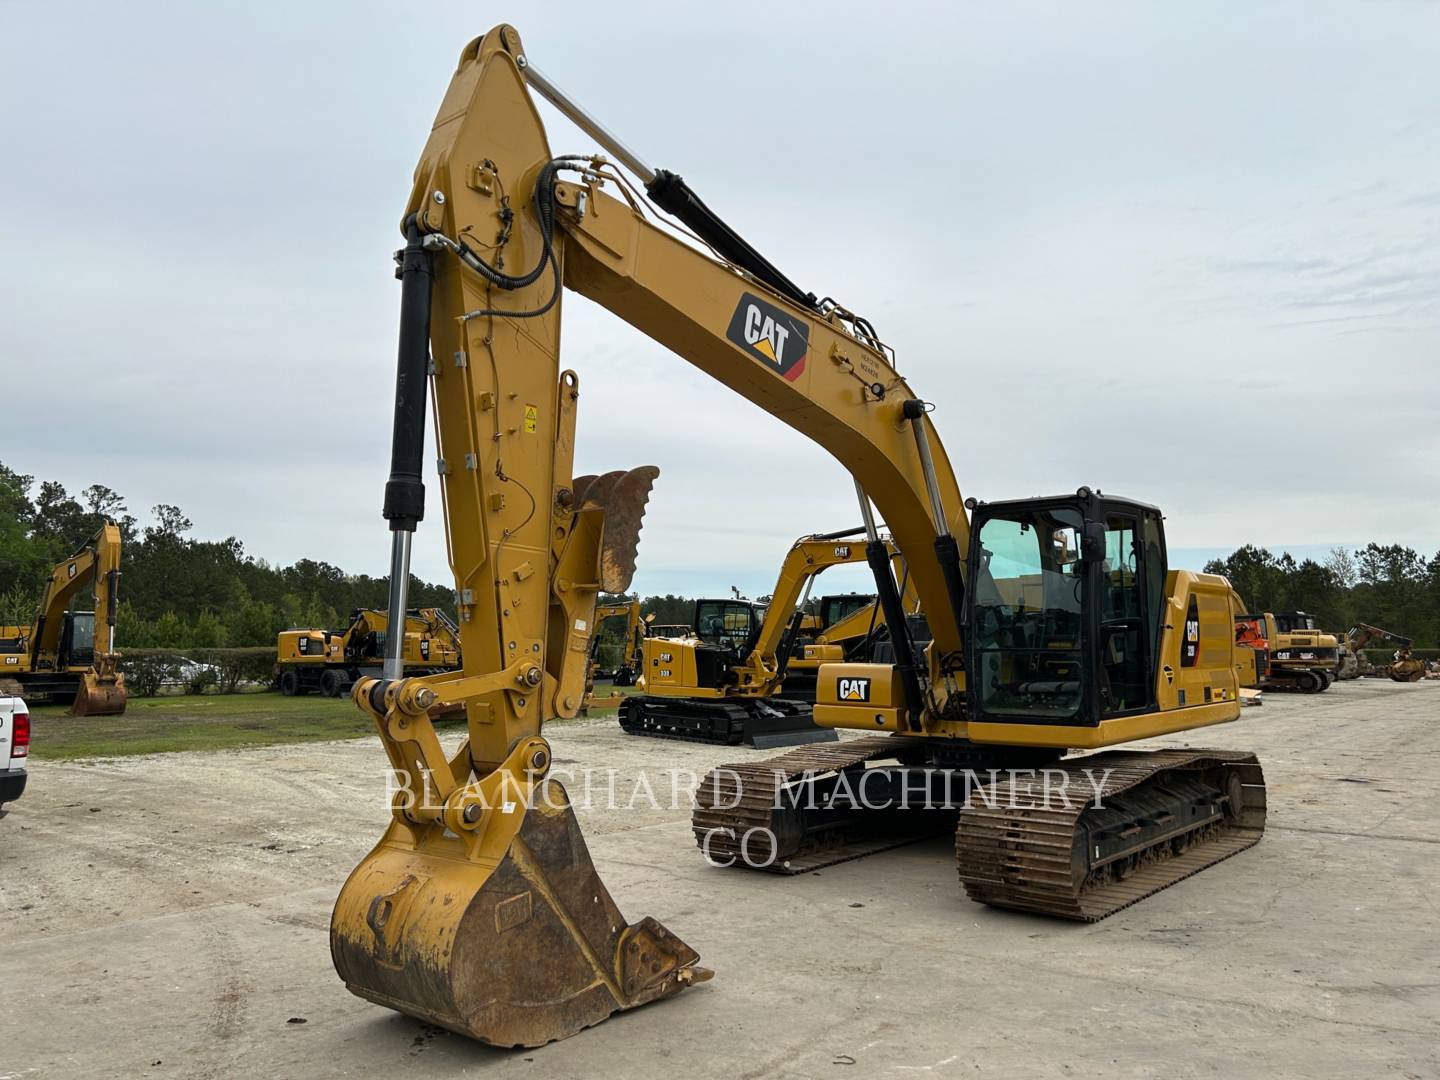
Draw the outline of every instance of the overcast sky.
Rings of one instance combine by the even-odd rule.
[[[413,168],[462,45],[502,18],[516,22],[532,60],[654,164],[673,169],[795,281],[869,316],[934,414],[965,495],[1000,499],[1092,486],[1161,504],[1178,562],[1248,542],[1311,550],[1377,540],[1440,548],[1440,372],[1440,10],[1433,4],[772,3],[727,5],[402,3],[4,4],[0,50],[5,258],[0,269],[1,461],[75,490],[99,481],[120,491],[143,522],[154,502],[178,503],[205,538],[235,535],[271,562],[322,557],[348,570],[384,573],[389,540],[379,510],[388,457],[399,292],[390,257]],[[848,476],[823,452],[589,302],[568,297],[564,361],[583,375],[577,472],[659,464],[635,585],[643,592],[765,592],[791,539],[859,523]],[[448,581],[435,484],[417,541],[415,571]],[[557,153],[595,148],[543,105]]]

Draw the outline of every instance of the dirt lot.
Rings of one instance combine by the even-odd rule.
[[[962,898],[946,842],[927,843],[788,880],[706,867],[693,848],[685,810],[581,810],[597,866],[630,919],[652,913],[696,947],[718,976],[710,984],[537,1051],[497,1052],[350,997],[332,972],[326,936],[330,907],[343,878],[378,836],[385,819],[383,754],[371,739],[83,762],[36,761],[29,791],[0,824],[0,943],[8,992],[0,1016],[0,1079],[97,1077],[370,1076],[692,1077],[1053,1076],[1435,1076],[1440,1070],[1440,814],[1440,684],[1342,683],[1320,698],[1275,697],[1231,727],[1201,734],[1194,744],[1258,749],[1270,781],[1270,829],[1261,845],[1098,925],[1080,926],[989,910]],[[641,767],[701,771],[746,752],[625,738],[608,720],[548,729],[560,769],[593,766],[598,803],[610,768],[623,804]]]

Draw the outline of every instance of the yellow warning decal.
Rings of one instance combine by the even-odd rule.
[[[538,408],[533,405],[528,404],[525,406],[524,421],[524,432],[533,434],[537,432]]]

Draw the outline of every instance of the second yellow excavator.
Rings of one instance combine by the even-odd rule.
[[[276,683],[282,695],[293,696],[316,692],[331,698],[346,694],[359,678],[380,673],[390,625],[389,612],[372,609],[355,609],[343,629],[332,631],[312,628],[284,630],[277,635]],[[458,630],[453,621],[439,608],[426,608],[407,611],[401,646],[405,673],[414,675],[451,670],[460,666]]]
[[[432,384],[448,546],[457,588],[463,669],[406,679],[398,651],[352,695],[373,721],[399,784],[386,832],[341,888],[331,923],[331,956],[348,989],[371,1001],[493,1044],[530,1046],[569,1036],[619,1011],[671,996],[709,977],[691,946],[652,917],[629,923],[598,877],[541,727],[581,708],[597,595],[628,589],[654,467],[576,477],[574,460],[580,377],[560,364],[564,289],[587,296],[828,451],[853,478],[879,603],[892,634],[892,662],[823,664],[813,721],[866,735],[739,764],[725,783],[701,784],[694,831],[711,860],[761,867],[839,848],[862,807],[837,803],[842,790],[927,788],[955,815],[958,879],[972,900],[1073,919],[1099,919],[1257,843],[1266,821],[1263,776],[1254,753],[1211,749],[1113,750],[1118,744],[1230,722],[1240,716],[1234,592],[1223,577],[1169,568],[1160,510],[1085,487],[1063,496],[965,503],[930,414],[869,320],[796,285],[716,215],[677,174],[652,168],[535,68],[513,27],[501,24],[463,49],[414,176],[402,223],[400,327],[391,468],[383,510],[391,530],[390,611],[405,611],[412,535],[424,513],[424,433]],[[548,99],[637,179],[597,154],[558,156],[549,145],[531,91]],[[923,648],[911,639],[890,553],[901,552],[932,638]],[[442,702],[465,708],[468,738],[447,755],[426,712]],[[963,777],[989,767],[998,771],[965,799]]]
[[[648,622],[642,614],[640,599],[598,605],[593,622],[596,636],[592,641],[591,657],[592,665],[592,677],[609,677],[614,686],[621,687],[634,685],[642,667],[644,641],[647,635]],[[618,657],[615,666],[602,675],[599,663],[599,630],[609,619],[624,619]]]
[[[835,731],[812,724],[810,702],[780,696],[806,614],[808,596],[817,577],[830,567],[866,563],[866,545],[855,541],[856,529],[847,532],[801,537],[788,550],[767,606],[740,598],[696,600],[691,633],[682,638],[649,637],[644,641],[641,693],[627,698],[619,708],[619,723],[626,733],[764,748],[837,740]]]
[[[862,594],[839,594],[821,597],[817,606],[819,628],[794,646],[787,666],[782,696],[814,702],[817,690],[820,668],[825,664],[843,661],[866,661],[889,662],[893,657],[890,634],[876,596]],[[928,626],[903,568],[897,568],[909,637],[916,647],[923,648],[930,640]]]
[[[119,672],[115,641],[122,535],[116,523],[107,519],[82,549],[54,566],[46,583],[31,627],[0,626],[0,696],[11,695],[69,705],[74,716],[123,714],[127,701],[123,674]],[[88,588],[91,610],[72,610],[72,604],[85,596]]]

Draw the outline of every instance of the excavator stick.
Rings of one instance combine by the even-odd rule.
[[[495,1046],[529,1047],[568,1037],[621,1011],[674,994],[713,973],[695,966],[698,954],[651,917],[629,925],[599,878],[562,785],[549,781],[529,808],[516,807],[524,822],[496,858],[473,859],[438,824],[419,834],[397,822],[351,876],[337,901],[331,928],[332,958],[347,987],[358,996]]]
[[[123,675],[115,672],[89,671],[83,674],[68,714],[76,717],[118,715],[125,713],[127,701]]]
[[[349,989],[362,998],[492,1045],[529,1048],[568,1037],[612,1014],[669,996],[711,977],[696,952],[652,917],[628,923],[598,876],[564,786],[544,776],[551,760],[547,744],[537,735],[522,737],[499,766],[477,776],[473,754],[476,735],[448,762],[427,755],[440,747],[429,721],[455,711],[447,688],[464,672],[393,682],[361,680],[351,696],[374,718],[402,786],[395,796],[393,820],[377,847],[354,870],[337,899],[331,923],[331,959]],[[657,469],[645,467],[575,480],[575,516],[600,514],[602,529],[578,529],[571,541],[586,548],[576,563],[596,570],[596,586],[622,590],[629,586],[644,509]],[[537,686],[544,676],[530,682],[502,671],[493,684]],[[582,660],[588,653],[582,639],[566,653]]]

